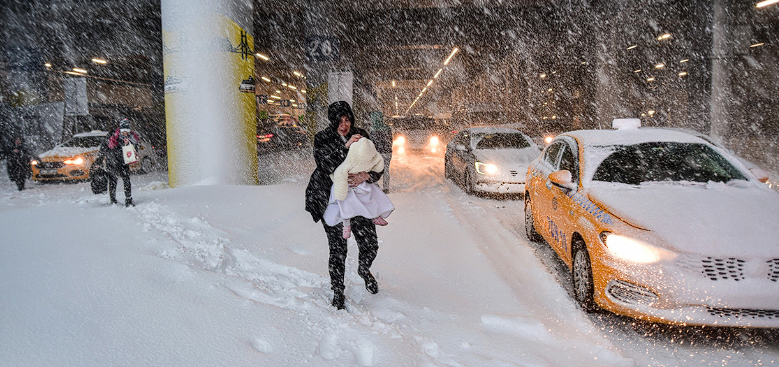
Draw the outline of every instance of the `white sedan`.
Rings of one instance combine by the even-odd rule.
[[[461,130],[456,135],[446,146],[445,159],[445,177],[461,184],[468,193],[482,192],[487,193],[510,194],[522,194],[525,190],[525,176],[529,163],[540,155],[540,148],[527,136],[517,129],[498,127],[475,127]]]

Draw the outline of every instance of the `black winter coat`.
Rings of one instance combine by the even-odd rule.
[[[33,158],[33,156],[28,148],[23,144],[20,146],[14,146],[8,149],[6,153],[6,158],[7,170],[10,180],[15,182],[16,181],[26,179],[31,175],[30,163]]]
[[[328,204],[331,188],[333,184],[330,176],[335,170],[346,158],[349,149],[345,147],[345,142],[337,132],[339,116],[335,120],[330,116],[331,124],[326,128],[315,135],[313,151],[316,167],[311,176],[305,194],[305,210],[309,212],[315,222],[321,220]],[[363,129],[352,126],[346,137],[347,141],[352,135],[359,134],[368,138],[368,133]],[[383,173],[368,172],[371,177],[367,182],[372,183],[378,181]]]
[[[125,163],[122,153],[122,143],[118,128],[117,131],[112,134],[107,135],[106,137],[99,147],[99,153],[96,162],[105,168],[109,172],[116,174],[119,174],[123,172],[129,172],[129,165]],[[130,141],[137,149],[138,143],[137,135],[133,132],[130,136]],[[106,160],[103,162],[103,157]]]

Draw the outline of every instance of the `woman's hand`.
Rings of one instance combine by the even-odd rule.
[[[360,172],[358,173],[353,173],[355,174],[350,173],[347,180],[349,187],[355,187],[362,183],[363,182],[367,181],[370,177],[370,175],[366,172]]]
[[[349,148],[352,143],[356,142],[363,137],[359,134],[355,134],[350,137],[350,139],[345,143],[345,147],[348,148]]]

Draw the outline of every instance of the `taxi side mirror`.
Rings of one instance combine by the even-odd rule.
[[[561,170],[552,173],[549,175],[549,179],[552,184],[566,190],[576,190],[576,184],[572,180],[572,175],[570,171],[566,170]]]
[[[769,176],[767,172],[759,168],[752,168],[748,170],[762,183],[767,183],[769,179]]]

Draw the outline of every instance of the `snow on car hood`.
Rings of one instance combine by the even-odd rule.
[[[69,147],[57,146],[50,150],[43,153],[38,156],[42,158],[49,157],[56,157],[61,156],[68,157],[93,152],[98,150],[98,147],[89,147],[85,148],[81,147]]]
[[[474,150],[474,154],[477,160],[489,163],[493,163],[505,165],[527,167],[531,161],[538,157],[540,153],[539,149],[532,148],[514,149],[484,149]]]
[[[767,256],[779,256],[779,194],[764,186],[749,182],[739,181],[735,186],[722,183],[694,184],[651,184],[638,187],[626,185],[594,182],[588,194],[590,199],[628,223],[651,231],[680,251],[716,256],[726,255]]]

